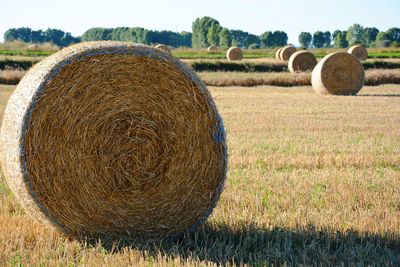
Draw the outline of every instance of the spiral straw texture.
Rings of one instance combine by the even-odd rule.
[[[282,48],[279,54],[280,55],[280,59],[283,61],[288,61],[291,55],[295,53],[298,50],[295,47],[291,46],[286,46]]]
[[[356,95],[361,89],[365,82],[365,72],[359,60],[350,54],[343,52],[336,52],[328,55],[318,62],[312,73],[312,86],[316,92],[322,94],[345,95]]]
[[[228,60],[233,61],[238,61],[242,60],[243,56],[242,51],[240,48],[235,46],[228,49],[226,55]]]
[[[289,59],[288,66],[289,71],[292,73],[301,72],[312,71],[316,65],[317,61],[315,57],[311,52],[302,50],[304,51],[298,51],[291,55]]]
[[[214,52],[218,52],[218,47],[214,45],[212,45],[207,48],[207,52],[211,52],[210,53]]]
[[[153,237],[175,236],[192,229],[204,222],[215,206],[223,188],[227,167],[227,152],[223,122],[207,89],[194,73],[178,60],[168,54],[148,46],[118,42],[92,42],[71,46],[47,58],[33,67],[22,80],[11,97],[6,108],[1,129],[1,163],[8,184],[29,214],[73,237],[123,236],[127,235]]]
[[[368,57],[368,52],[366,48],[360,45],[356,45],[349,48],[348,52],[357,58],[362,61],[366,60]]]

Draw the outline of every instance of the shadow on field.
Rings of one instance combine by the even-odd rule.
[[[359,95],[357,96],[366,97],[400,97],[400,94],[361,94],[363,95]]]
[[[261,265],[272,264],[283,265],[313,264],[324,265],[348,264],[400,266],[400,236],[390,233],[386,233],[381,235],[355,232],[351,231],[344,233],[325,230],[317,230],[313,225],[300,229],[273,228],[272,230],[260,229],[254,226],[247,227],[243,230],[233,231],[224,225],[215,226],[205,225],[196,232],[187,234],[178,239],[171,239],[148,242],[135,241],[109,240],[101,242],[103,247],[110,253],[119,253],[122,249],[130,248],[139,250],[147,257],[154,259],[161,255],[170,259],[178,259],[184,263],[188,259],[204,262],[210,262],[220,265]]]

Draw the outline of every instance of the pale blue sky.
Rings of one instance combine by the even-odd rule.
[[[75,36],[81,35],[87,28],[96,27],[136,26],[156,30],[191,31],[191,24],[195,18],[203,16],[210,16],[218,20],[222,26],[232,29],[241,29],[258,35],[268,30],[284,30],[289,34],[289,42],[297,44],[298,34],[302,31],[308,31],[346,29],[353,23],[359,23],[364,26],[374,26],[381,30],[385,30],[391,27],[400,27],[400,0],[338,0],[334,1],[322,0],[280,0],[273,1],[251,0],[243,1],[209,0],[195,1],[173,0],[143,0],[139,1],[119,0],[58,0],[1,0],[0,11],[0,38],[2,42],[4,33],[7,29],[26,26],[36,29],[58,28],[71,33]]]

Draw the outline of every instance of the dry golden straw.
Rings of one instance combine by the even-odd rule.
[[[368,57],[368,52],[366,48],[360,45],[354,45],[356,46],[352,46],[347,52],[350,54],[351,54],[360,60],[366,60]]]
[[[157,45],[156,48],[157,48],[170,54],[171,54],[171,51],[169,47],[165,45],[161,44]]]
[[[218,47],[214,45],[212,45],[207,48],[207,52],[218,52]]]
[[[280,52],[280,59],[283,61],[288,61],[291,55],[297,51],[297,49],[295,47],[291,46],[285,46],[285,48],[284,46]]]
[[[280,53],[282,49],[283,48],[279,48],[275,53],[275,57],[276,59],[281,61],[282,59],[280,57]]]
[[[236,47],[233,47],[229,48],[226,54],[227,59],[230,61],[238,61],[242,60],[243,56],[242,51],[240,48],[235,46]]]
[[[337,53],[332,53],[326,56],[317,64],[312,73],[312,86],[317,93],[323,94],[346,95],[354,95],[358,93],[364,85],[365,79],[365,72],[359,60],[350,54],[345,52],[335,52]]]
[[[316,65],[317,61],[315,57],[311,52],[302,50],[303,51],[298,51],[291,55],[289,59],[288,66],[289,71],[292,73],[301,72],[312,71]]]
[[[73,237],[121,236],[125,235],[155,237],[172,236],[191,230],[206,220],[214,207],[222,190],[227,168],[227,157],[225,135],[222,120],[206,87],[192,71],[177,59],[166,53],[148,46],[118,42],[92,42],[71,46],[47,58],[34,66],[25,76],[11,97],[6,108],[1,130],[1,164],[8,184],[29,214]]]

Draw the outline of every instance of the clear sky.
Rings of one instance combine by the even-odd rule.
[[[2,41],[4,33],[8,28],[27,27],[34,29],[58,28],[78,36],[91,27],[115,27],[119,26],[140,27],[156,30],[191,31],[191,25],[195,18],[203,16],[210,16],[218,20],[222,26],[232,29],[241,29],[257,35],[269,30],[285,30],[289,36],[289,42],[296,44],[298,35],[301,31],[313,32],[318,30],[331,31],[338,29],[344,30],[354,23],[358,23],[364,26],[374,26],[381,30],[386,30],[391,27],[400,27],[400,0],[338,0],[334,1],[322,0],[278,0],[272,1],[264,0],[229,0],[204,0],[200,1],[168,0],[144,0],[138,1],[118,0],[1,0],[0,9],[0,41]]]

